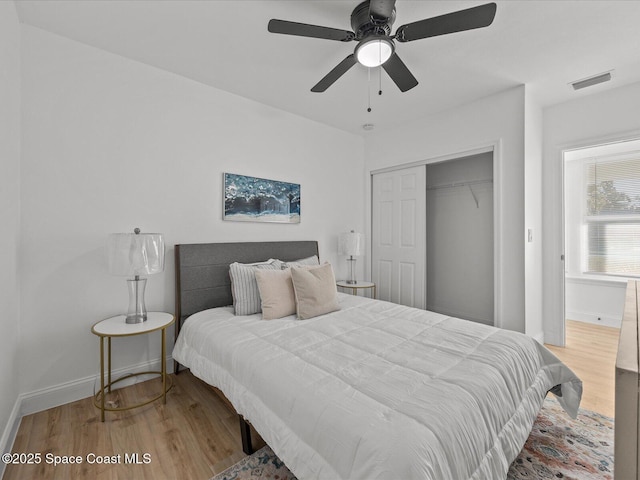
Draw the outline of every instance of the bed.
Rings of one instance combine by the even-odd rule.
[[[234,316],[228,270],[231,262],[251,263],[273,258],[290,261],[318,254],[317,242],[250,242],[246,243],[176,245],[177,325],[173,358],[225,395],[242,419],[248,420],[297,478],[348,479],[401,478],[486,480],[503,478],[525,442],[546,394],[550,389],[570,416],[576,417],[582,391],[581,381],[547,349],[525,335],[400,305],[338,293],[339,310],[302,321],[294,315],[266,321],[261,314]],[[243,442],[248,441],[248,427],[242,426]]]

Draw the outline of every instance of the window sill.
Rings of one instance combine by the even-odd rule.
[[[565,273],[565,278],[568,282],[576,284],[597,285],[611,287],[626,287],[629,280],[639,280],[636,278],[618,277],[614,277],[599,275],[585,275]]]

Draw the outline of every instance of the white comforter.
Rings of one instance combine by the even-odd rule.
[[[561,405],[575,418],[582,391],[581,381],[548,350],[525,335],[389,303],[340,294],[342,310],[309,320],[284,319],[265,321],[259,315],[235,317],[230,306],[193,314],[183,325],[172,356],[206,382],[220,389],[299,479],[505,479],[509,466],[524,444],[548,389],[562,383]]]

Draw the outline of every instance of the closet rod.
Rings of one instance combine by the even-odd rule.
[[[459,182],[448,184],[439,185],[433,186],[428,186],[426,190],[431,190],[447,188],[466,186],[470,186],[475,185],[487,183],[493,183],[493,179],[486,179],[484,180],[479,180],[464,182]]]

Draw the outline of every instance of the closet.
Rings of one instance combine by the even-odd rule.
[[[372,279],[378,286],[378,295],[381,299],[492,325],[494,321],[494,237],[493,152],[488,152],[450,160],[379,172],[372,175]]]

